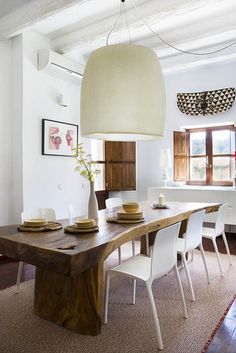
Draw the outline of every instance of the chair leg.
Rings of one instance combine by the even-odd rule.
[[[109,269],[106,273],[105,288],[105,295],[104,312],[104,324],[107,324],[108,310],[109,291],[110,283],[110,274]]]
[[[186,273],[187,278],[191,293],[192,301],[195,301],[195,297],[193,288],[190,274],[187,263],[186,259],[184,254],[181,254],[182,258],[182,259]]]
[[[136,282],[137,282],[135,278],[133,281],[133,295],[132,304],[134,305],[136,301]]]
[[[132,240],[132,255],[134,258],[135,254],[135,240]]]
[[[178,269],[176,264],[174,267],[174,270],[176,277],[177,282],[181,295],[183,307],[183,315],[186,319],[187,317],[187,310],[186,305],[185,298],[182,285]]]
[[[120,265],[121,263],[121,247],[119,247],[118,250],[118,259]]]
[[[148,232],[145,236],[146,243],[146,247],[147,255],[149,256],[150,255],[149,252],[149,239]]]
[[[217,258],[220,271],[221,276],[223,276],[223,273],[221,264],[220,257],[217,245],[216,240],[215,238],[212,238],[212,240],[214,248]]]
[[[227,240],[225,233],[224,231],[222,234],[222,235],[226,250],[229,260],[230,265],[232,265],[231,256],[230,257],[230,252]]]
[[[193,261],[194,255],[194,250],[192,250],[191,253],[191,261]]]
[[[209,274],[206,262],[206,259],[204,251],[202,244],[199,244],[199,246],[201,254],[203,261],[203,263],[204,265],[207,278],[208,285],[209,283],[210,285],[210,281]]]
[[[146,282],[146,286],[150,302],[152,311],[156,333],[157,334],[158,346],[159,350],[163,350],[163,345],[160,328],[157,312],[155,303],[151,287],[151,284]]]
[[[16,293],[20,292],[19,291],[19,287],[21,279],[23,267],[24,264],[21,260],[19,263],[17,276],[16,289]]]

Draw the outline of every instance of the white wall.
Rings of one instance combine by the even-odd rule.
[[[58,218],[67,217],[69,212],[67,210],[69,202],[73,204],[75,208],[76,214],[86,214],[87,210],[88,189],[89,185],[87,180],[81,178],[79,174],[74,172],[75,162],[72,157],[51,156],[41,155],[41,143],[42,139],[41,130],[42,118],[77,124],[79,125],[80,113],[80,87],[69,82],[48,74],[44,71],[37,71],[37,50],[44,48],[50,48],[49,40],[34,32],[27,32],[23,37],[24,57],[23,55],[24,81],[23,130],[23,209],[42,207],[51,207],[55,208]],[[68,108],[59,106],[57,102],[57,95],[64,94],[68,99]],[[89,143],[85,141],[85,148],[90,148]]]
[[[12,41],[12,55],[11,88],[10,94],[11,100],[10,104],[11,110],[11,181],[9,193],[9,198],[11,201],[11,210],[9,219],[9,223],[17,223],[20,219],[20,213],[23,208],[23,151],[22,147],[23,139],[23,43],[22,36],[16,36]]]
[[[0,41],[0,110],[0,179],[0,224],[7,224],[9,220],[11,209],[11,201],[9,196],[11,181],[11,150],[12,143],[11,134],[12,125],[11,118],[11,64],[12,54],[11,41]]]
[[[159,166],[159,156],[161,148],[170,148],[173,158],[173,131],[178,130],[184,126],[204,124],[215,124],[229,122],[236,122],[236,102],[231,109],[227,112],[213,116],[197,117],[188,116],[180,112],[176,103],[177,99],[176,95],[180,92],[194,92],[218,89],[229,87],[236,87],[236,60],[234,61],[217,64],[212,64],[204,67],[178,73],[165,75],[166,97],[166,130],[164,138],[157,141],[149,142],[137,142],[137,182],[138,200],[147,199],[147,187],[160,185],[162,172]]]
[[[0,43],[0,95],[1,99],[0,110],[0,161],[1,165],[0,180],[0,225],[19,221],[20,210],[38,207],[54,207],[59,218],[67,216],[67,207],[69,203],[73,203],[77,214],[86,214],[89,186],[87,181],[74,172],[75,162],[72,158],[55,156],[42,156],[41,151],[41,124],[43,118],[79,124],[79,110],[80,88],[74,84],[52,76],[42,71],[38,71],[36,66],[37,50],[51,46],[49,40],[34,32],[27,32],[23,36],[19,36],[10,41]],[[137,143],[137,192],[128,192],[118,194],[124,199],[147,199],[147,187],[159,185],[161,181],[161,171],[159,165],[159,155],[161,147],[173,147],[172,138],[173,131],[187,125],[210,124],[236,121],[236,103],[229,112],[209,117],[190,117],[181,113],[178,109],[176,103],[176,93],[185,92],[211,90],[226,87],[236,87],[236,61],[227,63],[215,64],[194,70],[165,75],[167,116],[165,137],[158,141]],[[69,108],[64,108],[58,105],[56,99],[59,94],[64,94],[69,100]],[[86,151],[90,151],[90,142],[84,139]]]

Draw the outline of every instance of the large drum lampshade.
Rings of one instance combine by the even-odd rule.
[[[150,140],[156,139],[164,135],[165,111],[165,92],[162,71],[157,57],[154,51],[148,48],[139,45],[127,44],[116,44],[99,48],[92,53],[87,63],[84,73],[81,90],[81,135],[92,138],[114,141],[127,141]]]

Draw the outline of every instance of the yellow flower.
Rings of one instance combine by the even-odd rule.
[[[96,177],[100,172],[100,171],[97,167],[97,163],[92,160],[92,155],[90,154],[86,154],[83,148],[83,145],[84,144],[80,143],[76,146],[78,147],[73,148],[74,154],[73,156],[76,160],[77,165],[74,170],[79,172],[81,176],[87,179],[92,182],[93,182]]]

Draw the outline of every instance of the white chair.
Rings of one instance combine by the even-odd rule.
[[[42,208],[42,217],[43,219],[47,219],[50,222],[55,222],[56,220],[56,214],[54,209],[52,208]]]
[[[36,209],[32,209],[24,211],[21,214],[21,222],[23,223],[25,220],[30,219],[38,218],[38,219],[42,218],[42,209],[40,208]]]
[[[216,241],[216,238],[221,235],[222,235],[226,250],[229,260],[230,265],[232,265],[232,263],[228,244],[226,236],[224,231],[225,225],[225,216],[227,205],[228,204],[224,204],[219,207],[219,208],[217,212],[216,220],[214,228],[203,227],[202,234],[203,237],[206,238],[211,239],[213,244],[214,248],[217,258],[221,276],[223,276],[223,273],[221,264],[220,257]]]
[[[69,224],[72,225],[74,224],[75,218],[74,213],[74,209],[72,204],[71,203],[68,207],[69,220]]]
[[[107,209],[111,209],[115,207],[118,207],[122,205],[122,199],[120,198],[109,198],[105,200],[105,204]]]
[[[24,220],[36,218],[44,218],[48,220],[49,221],[56,221],[56,214],[54,209],[50,208],[37,208],[39,209],[35,209],[24,211],[21,214],[21,220],[23,224]],[[17,276],[16,287],[16,293],[18,293],[23,269],[24,262],[20,261],[19,263]]]
[[[82,216],[82,214],[79,214],[75,215],[75,213],[74,206],[71,204],[70,203],[68,207],[69,223],[70,225],[74,225],[75,223],[76,218]]]
[[[185,269],[187,278],[191,293],[192,301],[195,301],[195,296],[194,292],[191,278],[186,258],[186,254],[191,251],[192,251],[199,246],[203,261],[205,269],[208,283],[210,283],[210,281],[207,267],[206,262],[204,251],[202,244],[202,231],[203,223],[205,212],[205,210],[203,210],[192,214],[191,215],[188,220],[186,232],[183,236],[183,238],[178,238],[177,245],[177,251],[181,256],[182,261]]]
[[[185,300],[177,266],[177,250],[176,252],[177,239],[180,227],[180,222],[176,224],[163,229],[157,232],[151,257],[139,254],[131,258],[126,262],[106,272],[105,304],[104,323],[107,323],[109,287],[110,279],[110,275],[122,275],[130,277],[134,279],[133,296],[133,304],[135,302],[136,278],[144,282],[145,282],[151,306],[158,343],[158,348],[162,351],[163,345],[160,328],[157,312],[152,290],[152,282],[156,279],[161,277],[168,273],[172,269],[174,270],[181,295],[183,308],[183,314],[186,319],[187,317],[187,313]]]
[[[105,200],[105,204],[107,209],[111,210],[115,207],[117,207],[122,206],[122,202],[123,203],[121,198],[109,198]],[[135,240],[132,240],[132,255],[135,256]],[[121,247],[119,247],[118,250],[118,254],[119,264],[121,264]]]

